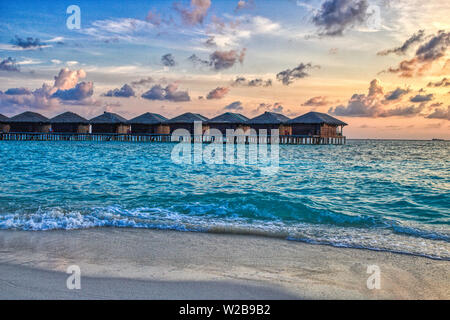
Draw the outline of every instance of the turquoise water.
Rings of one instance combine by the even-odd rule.
[[[280,146],[280,167],[278,173],[272,176],[264,175],[255,165],[178,165],[171,161],[172,144],[155,143],[75,142],[6,142],[0,142],[1,165],[0,170],[0,229],[34,230],[73,229],[99,227],[118,227],[164,229],[239,234],[251,234],[339,246],[399,252],[450,260],[450,143],[425,141],[349,141],[345,146]]]

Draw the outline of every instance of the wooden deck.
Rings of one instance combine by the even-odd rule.
[[[214,137],[205,135],[201,136],[197,136],[173,137],[167,134],[91,134],[59,133],[0,133],[0,141],[91,141],[106,142],[110,141],[129,142],[175,142],[188,141],[195,142],[210,143],[215,141]],[[273,143],[299,145],[325,145],[329,144],[338,145],[342,145],[346,143],[346,137],[342,136],[341,137],[327,138],[316,136],[293,136],[280,136],[276,137],[264,136],[234,136],[234,143],[256,144],[260,144],[264,143],[269,144]],[[219,143],[231,143],[233,138],[223,137],[221,140],[215,140]]]

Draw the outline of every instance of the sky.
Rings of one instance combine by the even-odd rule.
[[[49,1],[17,1],[0,2],[0,114],[11,116],[26,111],[33,111],[51,117],[70,110],[90,119],[106,111],[115,112],[129,119],[146,112],[159,113],[170,118],[189,111],[212,117],[227,112],[237,112],[252,118],[266,111],[279,112],[293,118],[310,111],[326,112],[348,123],[343,133],[349,138],[411,139],[450,138],[450,2],[437,0],[422,1],[414,0],[245,0]],[[80,11],[67,10],[74,4]]]

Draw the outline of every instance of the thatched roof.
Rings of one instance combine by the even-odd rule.
[[[166,123],[192,123],[196,121],[200,121],[205,122],[209,119],[199,114],[194,113],[190,113],[188,112],[166,121]]]
[[[325,124],[341,126],[346,126],[347,124],[346,123],[331,116],[327,114],[318,112],[310,112],[289,121],[287,122],[290,124]]]
[[[50,120],[51,123],[71,123],[84,124],[88,124],[89,122],[88,120],[72,112],[65,112],[51,119]]]
[[[0,122],[8,122],[9,120],[9,118],[1,114],[0,115]]]
[[[90,123],[95,124],[126,124],[128,121],[124,118],[117,114],[108,112],[104,112],[103,114],[94,118],[90,120]]]
[[[32,123],[48,123],[49,119],[42,115],[38,113],[28,111],[15,116],[11,118],[10,118],[9,122],[13,122]]]
[[[208,123],[246,123],[249,119],[241,114],[237,113],[227,112],[225,113],[220,115],[213,118],[208,121]]]
[[[248,124],[280,124],[285,123],[289,120],[291,120],[289,118],[281,114],[272,112],[265,112],[265,113],[258,116],[247,121]]]
[[[163,116],[159,114],[151,113],[148,112],[141,115],[130,120],[129,121],[130,124],[161,124],[161,123],[166,121],[168,119]]]

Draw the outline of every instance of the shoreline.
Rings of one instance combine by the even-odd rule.
[[[110,299],[368,299],[450,299],[450,284],[448,280],[449,262],[416,256],[363,249],[344,248],[248,235],[238,235],[184,232],[142,229],[95,228],[91,229],[64,231],[26,231],[0,230],[0,298],[5,299]],[[68,290],[66,286],[66,268],[71,265],[78,265],[81,270],[82,290]],[[371,265],[379,266],[381,278],[381,289],[368,290],[366,283],[369,275],[366,268]]]
[[[235,281],[181,281],[147,280],[113,277],[100,277],[82,276],[80,290],[68,290],[66,286],[68,274],[63,272],[43,270],[35,268],[0,263],[0,300],[66,300],[120,300],[124,299],[141,300],[270,300],[294,300],[303,298],[284,291],[283,288],[275,288],[248,281],[241,282]],[[35,280],[39,278],[39,283]]]

